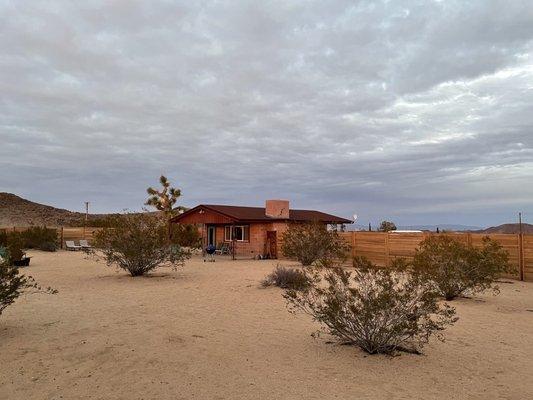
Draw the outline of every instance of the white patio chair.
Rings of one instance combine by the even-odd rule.
[[[81,248],[86,249],[91,249],[92,247],[88,242],[87,240],[79,240],[79,244]]]
[[[76,245],[74,241],[65,241],[66,249],[72,251],[82,250],[82,246],[78,245]]]

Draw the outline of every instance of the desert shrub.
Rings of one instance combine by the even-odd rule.
[[[348,245],[340,236],[337,231],[329,231],[326,225],[316,222],[311,223],[291,224],[282,237],[282,252],[286,257],[295,259],[305,266],[309,266],[315,263],[328,267],[338,260],[345,260],[350,249]]]
[[[312,316],[314,320],[322,324],[324,330],[347,344],[354,344],[370,354],[381,353],[392,354],[398,351],[419,352],[422,346],[434,335],[439,339],[443,340],[441,332],[446,326],[455,323],[455,310],[447,305],[439,305],[439,296],[431,282],[419,279],[417,275],[399,273],[391,269],[377,268],[364,259],[356,264],[361,268],[350,271],[343,268],[310,268],[303,271],[310,283],[306,290],[287,290],[284,295],[292,312],[302,311]]]
[[[55,252],[57,249],[58,248],[57,243],[49,242],[42,242],[38,248],[40,250],[50,252]]]
[[[6,231],[2,230],[0,230],[0,246],[5,247],[7,246],[8,235]]]
[[[409,264],[414,273],[418,275],[423,279],[433,281],[439,292],[447,301],[468,293],[478,293],[492,288],[496,294],[499,288],[494,284],[501,274],[509,271],[509,254],[498,243],[487,237],[483,239],[483,246],[479,248],[464,244],[446,235],[430,236],[422,242],[416,252],[413,261]]]
[[[278,265],[274,271],[268,275],[260,282],[263,287],[276,286],[281,288],[288,289],[300,290],[306,288],[309,284],[306,275],[301,271],[297,269],[293,268],[289,268],[283,267]]]
[[[56,229],[54,229],[43,227],[30,227],[24,231],[20,232],[20,234],[24,242],[23,247],[29,249],[38,249],[46,251],[55,251],[59,246],[59,242],[57,233]]]
[[[180,246],[192,248],[201,248],[202,239],[201,234],[198,229],[196,225],[192,224],[171,224],[171,242]]]
[[[7,242],[6,247],[8,255],[8,263],[11,264],[15,261],[21,260],[24,255],[24,239],[20,232],[9,232],[7,236]]]
[[[31,276],[21,274],[18,268],[10,265],[6,262],[0,262],[0,314],[2,314],[3,310],[10,305],[13,304],[16,299],[25,292],[31,291],[33,290],[50,294],[55,294],[57,291],[49,287],[45,289],[38,285]]]
[[[113,221],[109,221],[109,226],[114,228],[105,228],[95,233],[93,243],[94,248],[91,252],[95,257],[104,259],[109,266],[114,266],[127,271],[133,276],[143,275],[159,267],[168,266],[176,269],[184,264],[185,259],[189,257],[189,253],[183,250],[180,246],[169,244],[167,233],[167,221],[159,216],[147,213],[139,213],[137,214],[124,214],[119,217],[112,216]]]

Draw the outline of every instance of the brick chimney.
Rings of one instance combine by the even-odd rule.
[[[289,219],[289,200],[266,200],[265,211],[266,216],[270,217],[275,218]]]

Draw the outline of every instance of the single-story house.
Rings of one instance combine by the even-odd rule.
[[[232,252],[240,257],[253,258],[261,257],[276,258],[280,255],[278,251],[282,234],[287,228],[289,223],[317,222],[332,225],[340,225],[352,223],[350,220],[318,211],[290,209],[288,200],[267,200],[265,207],[253,207],[222,205],[201,204],[173,218],[171,223],[188,224],[196,224],[201,227],[204,248],[209,245],[219,246],[226,241],[232,248]]]

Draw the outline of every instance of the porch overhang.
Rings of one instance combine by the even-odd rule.
[[[235,218],[225,214],[218,211],[213,210],[203,205],[199,205],[171,219],[171,223],[184,224],[233,224],[239,222],[239,220]]]

